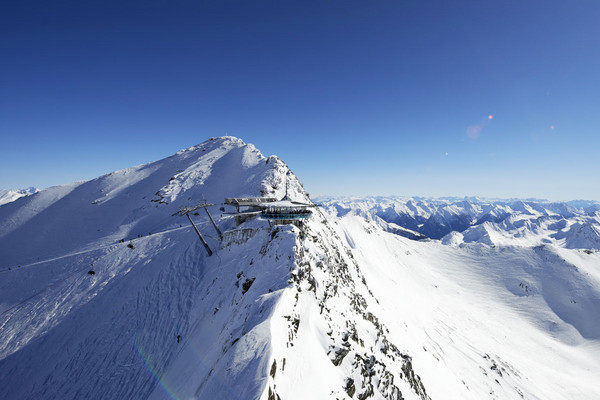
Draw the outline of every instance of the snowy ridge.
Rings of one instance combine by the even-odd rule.
[[[12,190],[0,189],[0,205],[12,202],[19,198],[33,194],[40,190],[33,187],[30,187],[26,189],[16,190]]]
[[[378,217],[409,232],[394,232],[400,235],[413,239],[441,239],[443,243],[457,245],[461,243],[477,242],[492,245],[512,245],[517,244],[528,246],[551,243],[561,247],[600,250],[600,215],[597,203],[580,201],[565,203],[553,203],[537,201],[511,200],[485,200],[474,198],[456,200],[385,197],[363,198],[321,199],[330,214],[341,217],[350,212],[360,215],[368,215],[372,218]],[[389,227],[388,231],[392,232],[394,227]]]
[[[224,137],[211,140],[163,160],[111,173],[90,181],[49,188],[0,208],[0,251],[3,256],[0,262],[0,269],[79,251],[93,248],[158,231],[177,227],[181,221],[175,221],[172,216],[180,207],[189,205],[203,199],[220,205],[227,196],[256,195],[260,193],[283,195],[285,188],[284,177],[280,177],[272,171],[283,163],[275,157],[266,158],[253,147],[249,147],[238,138]],[[25,248],[24,243],[37,250],[34,255]]]
[[[380,226],[359,216],[347,215],[334,225],[347,238],[352,238],[353,253],[380,305],[379,319],[389,327],[388,339],[410,350],[414,365],[431,398],[557,399],[596,398],[600,393],[594,383],[600,376],[600,323],[600,254],[550,246],[527,247],[519,246],[493,247],[475,243],[453,248],[437,242],[414,241],[385,232]]]
[[[279,319],[278,333],[273,336],[274,358],[271,368],[268,398],[283,399],[328,398],[430,399],[418,375],[413,368],[411,356],[388,339],[389,330],[379,319],[375,313],[377,302],[351,252],[343,243],[337,233],[320,212],[318,217],[311,221],[299,232],[294,269],[291,275],[292,290],[286,290],[275,314]],[[319,373],[307,375],[315,369]]]
[[[308,200],[297,180],[277,157],[264,158],[256,149],[233,137],[213,139],[164,160],[116,172],[91,181],[51,188],[0,208],[3,234],[0,243],[2,281],[0,285],[0,377],[2,398],[163,398],[170,395],[206,398],[238,398],[244,394],[262,393],[267,360],[271,343],[267,320],[293,265],[293,234],[282,229],[273,237],[266,222],[246,225],[247,235],[237,233],[231,218],[212,210],[226,236],[222,248],[210,225],[199,216],[194,217],[216,254],[209,259],[190,226],[180,217],[171,216],[181,205],[189,205],[203,198],[220,204],[225,196],[269,195],[283,197],[287,175],[291,195],[300,200]],[[171,188],[168,201],[151,201]]]
[[[325,399],[581,399],[600,398],[600,252],[593,250],[599,214],[593,204],[541,205],[533,202],[489,203],[476,199],[427,201],[377,198],[325,202],[303,226],[270,226],[265,220],[253,219],[236,226],[232,216],[219,210],[225,197],[262,196],[283,197],[285,190],[294,201],[310,201],[298,179],[277,156],[264,157],[258,150],[235,137],[214,138],[162,160],[112,173],[93,180],[51,188],[0,206],[0,398],[63,399],[258,399],[262,400]],[[203,199],[218,205],[209,209],[224,236],[221,241],[202,212],[192,216],[214,253],[209,257],[185,218],[172,216],[178,209]],[[465,229],[444,234],[442,240],[423,240],[423,227],[438,234],[469,222]]]

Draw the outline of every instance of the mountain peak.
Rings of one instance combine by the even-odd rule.
[[[326,202],[300,224],[279,224],[260,218],[256,209],[236,210],[223,202],[225,197],[262,197],[310,201],[299,180],[277,156],[264,157],[255,147],[231,136],[211,139],[164,159],[108,174],[89,181],[51,188],[0,207],[0,398],[167,399],[171,398],[291,400],[311,398],[410,400],[503,398],[597,398],[598,351],[593,345],[600,337],[597,299],[600,295],[597,271],[600,252],[559,247],[562,242],[597,240],[596,217],[580,214],[560,205],[519,204],[470,201],[373,197]],[[527,236],[554,230],[562,235],[534,248]],[[195,227],[177,211],[207,201],[207,207],[188,214]],[[496,246],[508,233],[514,234],[507,246]],[[423,238],[423,231],[441,237],[442,241]]]
[[[33,187],[29,187],[25,189],[16,190],[6,189],[0,189],[0,205],[10,203],[20,198],[33,194],[38,193],[39,189]]]
[[[221,136],[219,137],[213,137],[197,145],[178,151],[176,155],[184,154],[189,152],[202,151],[209,151],[215,148],[222,147],[227,147],[229,148],[246,146],[247,145],[242,139],[232,136]],[[253,145],[249,145],[253,147]]]
[[[241,139],[229,136],[210,139],[200,144],[178,152],[174,155],[158,161],[113,172],[89,181],[48,188],[9,207],[0,207],[0,221],[8,221],[0,226],[0,250],[3,255],[1,262],[7,266],[30,261],[33,257],[56,256],[66,251],[74,251],[78,248],[100,243],[113,242],[169,228],[180,224],[171,217],[179,208],[191,205],[203,200],[220,205],[226,197],[254,197],[263,196],[284,197],[287,179],[291,197],[301,201],[308,199],[301,184],[282,161],[275,157],[265,158],[253,145],[244,143]],[[35,245],[38,252],[35,256],[18,243],[26,242]]]

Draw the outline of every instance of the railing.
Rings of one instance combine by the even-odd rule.
[[[267,197],[250,197],[248,198],[225,198],[225,204],[232,205],[237,205],[241,206],[250,205],[255,205],[263,203],[274,202],[278,199]]]
[[[261,213],[261,218],[265,219],[276,220],[296,220],[308,218],[312,215],[312,212],[308,210],[303,210],[296,212],[283,212],[265,211]]]

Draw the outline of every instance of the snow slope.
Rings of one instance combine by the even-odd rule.
[[[234,137],[215,138],[161,161],[113,173],[91,181],[51,188],[0,207],[0,313],[0,398],[140,398],[179,396],[209,398],[238,398],[261,392],[265,384],[260,367],[269,356],[270,336],[265,324],[282,287],[286,286],[293,252],[293,234],[284,228],[275,237],[264,223],[243,233],[235,231],[231,217],[217,218],[226,240],[220,244],[211,226],[199,216],[194,216],[216,254],[209,258],[185,218],[171,216],[180,206],[193,204],[202,198],[219,203],[227,196],[284,195],[287,167],[276,157],[265,158],[253,147]],[[299,183],[290,175],[290,193],[304,201]],[[245,282],[257,277],[248,290],[243,289]],[[193,378],[179,382],[188,369]],[[222,217],[216,207],[212,211],[215,217]],[[273,251],[263,251],[269,242]]]
[[[255,195],[277,190],[283,194],[283,178],[273,175],[273,163],[282,163],[276,158],[267,160],[251,145],[246,145],[235,137],[208,141],[200,145],[184,150],[171,157],[156,162],[111,173],[93,180],[49,188],[0,207],[0,250],[3,256],[0,262],[0,268],[21,263],[29,263],[85,249],[93,249],[107,244],[178,226],[183,221],[177,221],[171,216],[180,206],[192,204],[201,199],[220,204],[226,196]]]
[[[38,189],[32,187],[20,190],[12,190],[0,189],[0,205],[6,204],[16,200],[17,199],[28,195],[33,194],[39,191]]]
[[[561,247],[600,250],[600,214],[597,203],[580,201],[564,203],[552,203],[540,201],[506,200],[488,200],[476,198],[454,199],[432,199],[388,197],[319,199],[330,214],[341,217],[351,212],[358,215],[366,215],[374,219],[379,218],[404,230],[409,230],[409,234],[390,228],[385,230],[413,239],[429,238],[442,240],[442,243],[455,244],[476,242],[491,245],[504,245],[517,244],[525,246],[532,246],[551,243]]]
[[[600,390],[597,385],[600,373],[600,254],[563,249],[552,246],[528,247],[514,246],[492,247],[477,243],[454,248],[434,242],[417,242],[384,232],[375,224],[362,218],[348,215],[336,224],[336,229],[352,240],[353,252],[381,308],[377,314],[389,327],[391,340],[412,350],[413,364],[418,367],[423,381],[431,398],[564,399],[583,399],[600,398]]]
[[[531,217],[500,221],[521,230],[532,218],[547,217],[550,232],[560,234],[545,245],[467,243],[468,233],[455,232],[448,246],[439,241],[423,241],[420,229],[433,214],[446,228],[463,219],[492,232],[492,217],[478,224],[477,216],[516,212],[511,208],[462,203],[439,206],[423,200],[402,202],[377,197],[364,202],[327,204],[301,226],[272,226],[259,218],[236,226],[231,215],[218,210],[224,198],[265,195],[283,198],[287,179],[291,199],[309,202],[300,182],[276,156],[265,158],[258,150],[234,137],[214,138],[156,162],[108,174],[91,181],[50,188],[0,207],[0,399],[285,399],[563,399],[600,399],[600,317],[600,252],[576,248],[590,232],[581,213],[558,218],[526,203],[517,214]],[[172,216],[178,209],[203,199],[218,205],[210,209],[224,235],[221,241],[201,212],[193,217],[215,254],[209,257],[185,218]],[[403,213],[415,222],[410,227],[388,217]]]

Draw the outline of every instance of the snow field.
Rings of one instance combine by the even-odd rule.
[[[215,207],[210,209],[225,237],[221,243],[202,212],[192,216],[215,254],[209,258],[186,219],[172,216],[178,209],[203,199],[220,205],[225,197],[262,196],[283,197],[288,182],[290,198],[305,202],[309,200],[300,182],[275,155],[265,159],[256,148],[232,137],[215,138],[160,161],[108,174],[95,180],[54,187],[0,206],[0,398],[189,399],[432,399],[600,399],[600,253],[595,250],[597,211],[592,204],[540,204],[518,201],[487,203],[476,199],[438,200],[377,198],[330,201],[302,226],[272,226],[258,218],[236,227],[231,216]],[[425,232],[439,236],[442,240],[414,241]]]
[[[595,384],[600,376],[597,349],[598,320],[588,317],[600,313],[600,280],[578,279],[576,270],[565,262],[558,266],[549,265],[532,249],[514,248],[496,249],[481,245],[451,248],[431,242],[423,243],[407,240],[382,231],[360,217],[346,216],[336,225],[343,236],[353,238],[356,258],[383,310],[379,314],[390,328],[390,337],[413,350],[415,368],[420,367],[421,376],[432,398],[521,398],[522,393],[527,398],[592,398],[599,394]],[[567,312],[555,306],[567,292],[576,295],[580,290],[580,301],[588,302],[583,310],[576,304]],[[562,319],[577,315],[580,309],[581,317],[574,326]],[[528,282],[529,292],[518,286],[517,281]],[[584,339],[577,327],[592,337]],[[595,348],[596,357],[588,352]]]

